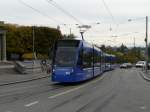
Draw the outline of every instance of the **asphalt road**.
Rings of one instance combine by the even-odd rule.
[[[0,112],[150,112],[150,83],[142,78],[138,70],[133,68],[134,69],[119,69],[112,71],[106,73],[102,76],[86,82],[78,84],[67,85],[63,84],[55,84],[48,80],[50,79],[43,79],[26,83],[8,86],[4,86],[0,87]]]

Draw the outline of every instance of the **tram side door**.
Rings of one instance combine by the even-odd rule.
[[[83,49],[83,69],[87,77],[90,78],[88,77],[93,77],[93,50],[87,49]]]

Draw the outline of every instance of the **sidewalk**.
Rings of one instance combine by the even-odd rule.
[[[44,72],[45,73],[39,72],[41,73],[33,73],[35,72],[28,74],[19,74],[19,73],[15,71],[14,67],[11,65],[3,65],[5,66],[0,65],[0,86],[13,84],[26,82],[40,79],[45,78],[50,76],[50,74],[48,74]]]
[[[148,70],[147,73],[145,71],[141,71],[141,76],[142,74],[143,78],[149,81],[150,81],[150,70]]]
[[[12,62],[0,62],[0,69],[3,68],[13,68],[14,67],[14,63]]]

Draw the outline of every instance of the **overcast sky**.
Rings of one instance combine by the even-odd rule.
[[[100,44],[98,45],[105,44],[115,46],[121,45],[123,43],[129,46],[133,46],[133,38],[135,37],[137,47],[138,46],[145,46],[144,40],[145,36],[145,16],[150,16],[150,0],[105,0],[105,5],[103,0],[54,0],[50,3],[56,3],[62,8],[66,11],[70,13],[74,18],[69,16],[65,14],[57,8],[48,3],[47,0],[1,0],[0,7],[0,21],[5,21],[8,23],[14,23],[22,25],[38,25],[54,27],[56,28],[58,24],[63,34],[69,34],[71,28],[72,33],[80,37],[79,30],[75,24],[87,24],[93,26],[90,30],[85,33],[85,39],[93,43]],[[34,10],[24,5],[23,6],[23,2],[31,6]],[[134,20],[128,23],[128,19],[132,19]],[[95,25],[98,21],[100,24]],[[65,26],[62,24],[68,24]],[[37,10],[41,13],[36,12]]]

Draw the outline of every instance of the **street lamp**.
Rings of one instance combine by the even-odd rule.
[[[145,38],[146,50],[145,48],[146,58],[146,73],[148,69],[148,16],[146,16],[145,19],[146,23],[146,27]],[[129,22],[133,21],[131,20],[133,19],[128,19]],[[139,18],[142,19],[144,18]],[[136,20],[136,19],[135,18],[135,20]]]
[[[146,36],[145,40],[146,46],[146,73],[148,69],[148,16],[146,16]]]

